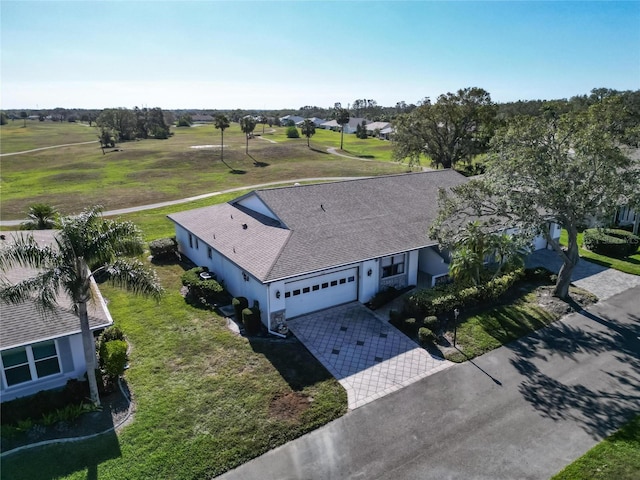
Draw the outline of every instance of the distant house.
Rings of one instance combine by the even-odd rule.
[[[617,226],[631,227],[633,233],[637,235],[639,231],[640,221],[640,213],[637,212],[629,206],[622,206],[617,209],[614,216],[613,220],[613,224]]]
[[[211,123],[214,121],[214,117],[212,115],[204,114],[196,114],[191,116],[192,122],[195,123]]]
[[[287,115],[282,117],[279,119],[281,125],[286,126],[289,122],[293,122],[294,125],[304,120],[304,118],[299,116],[293,115]]]
[[[0,304],[0,401],[7,401],[20,397],[32,395],[39,391],[60,388],[70,379],[83,379],[86,369],[79,319],[73,309],[71,299],[61,293],[58,299],[58,305],[53,312],[39,312],[34,302],[27,302],[17,305]],[[96,302],[88,305],[90,326],[91,330],[95,332],[112,325],[113,321],[96,284],[92,281]],[[16,268],[4,274],[9,282],[14,283],[34,275],[35,270]],[[55,231],[50,230],[32,232],[39,244],[53,244]],[[2,242],[11,242],[15,233],[4,232]]]
[[[352,301],[367,302],[378,292],[389,287],[401,288],[416,284],[419,276],[428,284],[434,285],[449,274],[448,254],[441,252],[437,242],[428,238],[427,230],[438,214],[438,188],[450,188],[468,182],[467,178],[452,169],[328,183],[256,190],[223,204],[171,214],[167,217],[174,222],[180,252],[198,265],[207,266],[234,296],[243,296],[260,305],[263,322],[271,332],[277,333],[277,325],[289,318]],[[535,243],[535,248],[546,248],[546,241],[541,237]],[[560,237],[558,229],[551,232],[554,238]]]
[[[391,140],[392,135],[396,131],[393,129],[394,128],[389,126],[380,130],[378,137],[379,138],[383,140]]]
[[[357,132],[357,128],[362,125],[363,121],[367,124],[371,122],[363,118],[357,118],[351,117],[348,123],[344,125],[344,133],[351,134]],[[332,120],[323,123],[319,126],[322,128],[339,132],[342,127],[336,120]]]
[[[307,120],[310,120],[314,123],[314,124],[316,128],[320,127],[326,120],[318,118],[319,117],[312,117]],[[305,120],[306,120],[308,119],[304,119],[296,123],[296,127],[301,127]]]

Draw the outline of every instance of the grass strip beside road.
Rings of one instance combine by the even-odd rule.
[[[587,453],[555,475],[551,480],[607,480],[611,479],[622,480],[637,480],[640,476],[640,414],[618,431],[587,452]]]

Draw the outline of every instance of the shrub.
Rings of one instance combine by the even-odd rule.
[[[150,252],[154,259],[158,259],[173,258],[177,255],[178,247],[175,237],[169,237],[151,241],[149,245]]]
[[[437,317],[435,316],[428,316],[424,318],[423,322],[423,326],[433,331],[437,330],[439,326],[439,321]]]
[[[196,267],[185,272],[181,277],[182,285],[188,287],[190,296],[194,299],[201,299],[206,302],[216,303],[220,303],[226,300],[228,301],[223,287],[220,283],[213,279],[202,280],[199,275],[201,273],[206,270],[202,267]]]
[[[124,373],[127,362],[127,342],[120,340],[115,340],[104,343],[100,353],[101,362],[106,373],[110,380],[115,380]]]
[[[379,291],[373,296],[369,303],[370,308],[375,310],[386,304],[397,297],[401,292],[393,287],[388,287],[387,289]]]
[[[421,345],[434,344],[436,341],[436,336],[429,328],[425,327],[421,327],[418,331],[418,339]]]
[[[402,331],[409,336],[413,336],[417,333],[419,325],[415,318],[406,318],[402,320],[402,321],[399,327],[401,331]]]
[[[286,134],[287,138],[300,138],[300,135],[297,128],[294,126],[289,126],[286,131]]]
[[[255,308],[244,308],[241,313],[242,317],[242,321],[247,335],[257,335],[260,331],[260,309],[253,307]]]
[[[234,313],[236,321],[242,321],[242,313],[244,309],[248,308],[248,302],[247,298],[243,297],[237,297],[232,299],[232,305],[234,309]]]
[[[602,229],[595,228],[585,230],[583,240],[585,248],[599,254],[616,258],[623,258],[635,253],[638,248],[640,238],[627,231],[619,229]]]

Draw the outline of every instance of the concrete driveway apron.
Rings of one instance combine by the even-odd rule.
[[[449,361],[433,356],[392,326],[378,318],[362,304],[354,302],[296,318],[287,322],[292,332],[341,384],[348,393],[348,409],[355,409],[452,365]]]

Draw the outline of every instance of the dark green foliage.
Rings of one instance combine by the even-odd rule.
[[[382,290],[375,294],[369,302],[369,307],[374,310],[386,304],[397,297],[401,292],[393,287],[389,287],[388,289]]]
[[[255,335],[260,333],[260,309],[253,307],[255,308],[244,308],[241,313],[242,319],[243,324],[247,335]]]
[[[122,340],[113,340],[111,341],[105,342],[101,345],[100,356],[100,362],[102,365],[107,376],[113,381],[123,374],[127,363],[127,343]]]
[[[232,304],[234,311],[235,319],[239,322],[242,318],[242,313],[244,309],[248,308],[248,302],[247,298],[243,297],[237,297],[232,299]]]
[[[154,259],[161,259],[172,258],[176,257],[177,251],[178,246],[175,237],[169,237],[151,241],[149,245],[150,252]]]
[[[193,122],[192,118],[191,116],[187,114],[188,115],[183,115],[178,119],[177,124],[178,127],[190,127]]]
[[[537,267],[533,268],[528,268],[524,270],[524,279],[531,281],[538,281],[542,282],[547,283],[551,282],[551,278],[552,272],[543,267]]]
[[[623,258],[633,254],[637,251],[640,240],[640,238],[627,231],[619,229],[602,229],[594,228],[585,230],[583,239],[585,248],[599,254],[616,258]]]
[[[289,126],[286,131],[287,138],[300,138],[300,135],[297,128],[294,126]]]
[[[34,419],[39,419],[44,415],[71,404],[81,404],[89,395],[89,388],[87,382],[80,382],[76,380],[69,380],[66,385],[62,390],[55,390],[41,391],[32,396],[20,398],[0,404],[1,408],[0,420],[3,425],[14,424],[29,418]]]
[[[410,315],[421,316],[434,316],[451,313],[456,308],[468,308],[486,302],[493,301],[505,293],[522,277],[524,270],[520,269],[477,286],[462,288],[455,284],[440,285],[433,288],[419,290],[408,297],[405,302],[405,309]]]
[[[434,331],[438,329],[440,323],[437,317],[435,316],[428,316],[424,318],[423,323],[424,327],[428,328],[430,330]]]
[[[418,331],[418,339],[421,345],[435,344],[437,338],[433,331],[426,327],[421,327]]]
[[[418,330],[419,324],[415,318],[405,318],[401,323],[399,329],[408,335],[411,336],[415,335]]]
[[[188,287],[188,299],[198,301],[202,303],[210,303],[215,304],[222,303],[227,300],[227,295],[222,285],[214,279],[202,280],[199,275],[206,270],[202,267],[195,267],[185,272],[181,277],[182,285]]]

